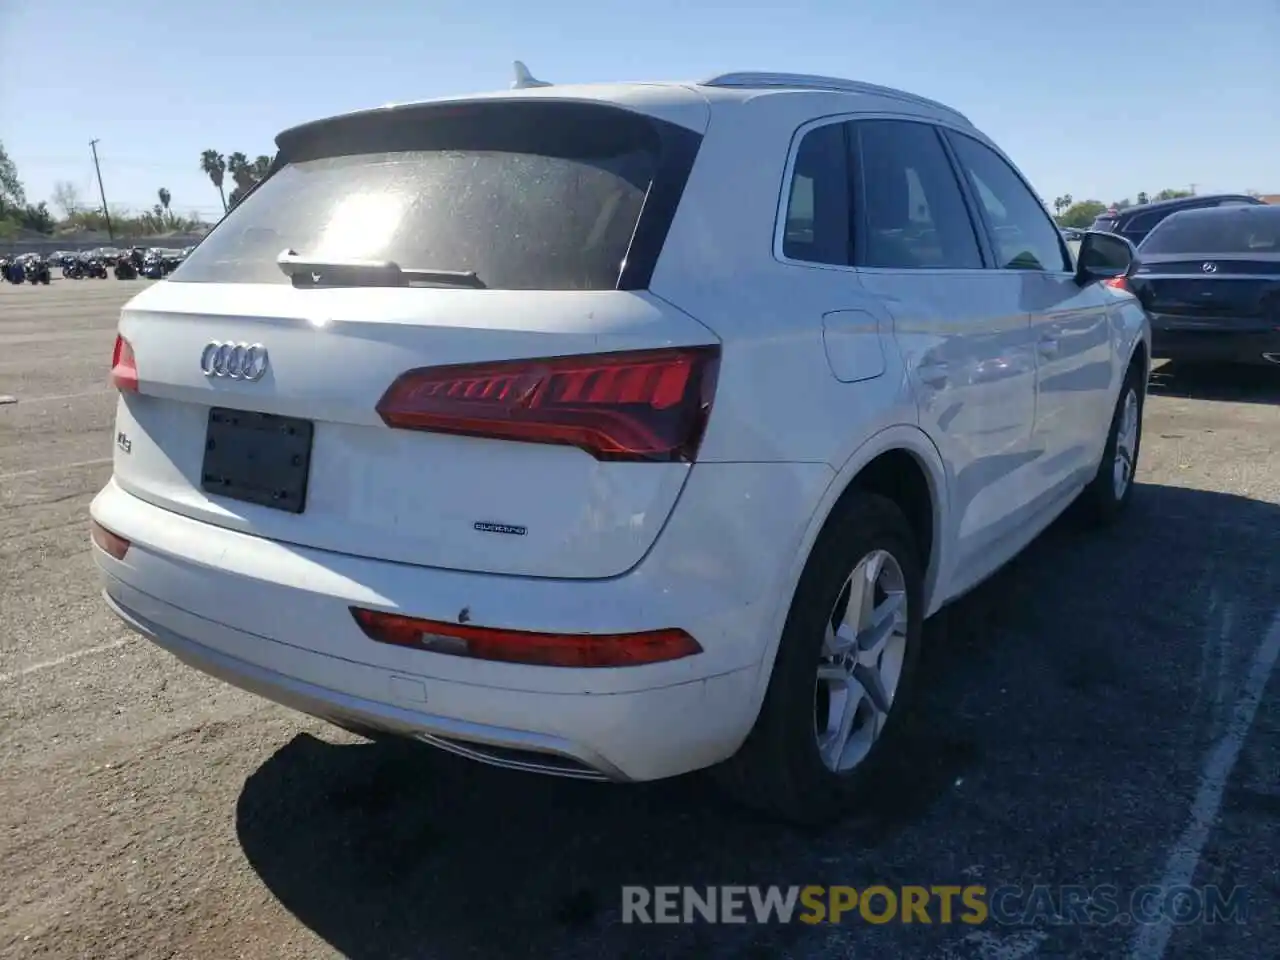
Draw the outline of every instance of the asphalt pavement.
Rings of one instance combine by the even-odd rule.
[[[1118,528],[1097,534],[1062,520],[1007,569],[930,625],[923,666],[926,697],[910,724],[909,750],[860,815],[832,830],[805,833],[763,821],[726,803],[703,776],[635,787],[574,783],[492,770],[409,744],[371,744],[202,677],[123,629],[101,602],[87,541],[87,503],[109,477],[114,399],[105,382],[119,307],[146,282],[55,280],[49,288],[0,284],[0,392],[17,400],[0,406],[0,930],[0,957],[358,958],[926,958],[930,960],[1073,958],[1272,960],[1280,953],[1280,619],[1280,370],[1199,372],[1165,366],[1154,373],[1133,510]],[[687,885],[974,885],[1011,890],[1001,915],[982,924],[876,922],[851,914],[843,924],[622,924],[622,886]],[[1032,891],[1109,890],[1127,905],[1136,890],[1206,887],[1243,891],[1243,910],[1218,922],[1099,922],[1097,913],[1056,920]]]

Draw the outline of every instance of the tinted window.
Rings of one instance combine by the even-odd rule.
[[[998,268],[1063,271],[1071,269],[1065,254],[1061,238],[1042,204],[1008,163],[990,148],[969,137],[953,134],[952,140],[958,156],[983,209],[992,237]]]
[[[979,245],[952,166],[935,128],[923,123],[884,120],[856,122],[851,129],[856,133],[861,190],[858,242],[859,265],[902,269],[939,268],[977,269],[983,267]]]
[[[783,255],[790,259],[827,264],[848,265],[850,240],[849,217],[849,183],[845,134],[843,124],[828,124],[810,130],[805,134],[797,151],[789,193],[783,240]]]
[[[1163,219],[1175,211],[1159,211],[1157,212],[1137,215],[1131,218],[1125,225],[1125,232],[1148,232]]]
[[[284,166],[237,206],[170,277],[174,281],[288,283],[275,260],[286,247],[313,259],[393,260],[405,268],[474,271],[488,287],[508,289],[614,289],[659,165],[662,144],[654,123],[635,114],[607,107],[558,104],[489,104],[407,117],[393,113],[324,122],[280,144]]]
[[[1271,211],[1255,206],[1247,206],[1216,213],[1176,215],[1168,217],[1147,236],[1141,247],[1143,253],[1160,254],[1280,254],[1280,210]]]

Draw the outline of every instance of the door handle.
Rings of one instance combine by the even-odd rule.
[[[1056,355],[1059,349],[1059,341],[1055,338],[1048,337],[1040,340],[1038,344],[1038,349],[1041,356],[1048,357]]]
[[[917,368],[917,376],[922,383],[934,387],[942,387],[948,382],[948,368],[945,363],[939,362],[922,365]]]

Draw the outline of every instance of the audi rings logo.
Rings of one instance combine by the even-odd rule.
[[[201,371],[208,377],[224,377],[237,380],[256,381],[263,377],[268,367],[268,352],[262,344],[257,344],[211,341],[204,347],[200,360]]]

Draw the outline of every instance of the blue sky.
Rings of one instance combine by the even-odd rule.
[[[203,148],[271,154],[278,130],[316,116],[384,103],[507,87],[514,58],[526,61],[537,76],[554,81],[696,78],[731,69],[770,69],[849,76],[908,89],[958,106],[1007,150],[1047,200],[1063,192],[1107,201],[1167,187],[1280,192],[1280,0],[1086,0],[1017,4],[1002,0],[793,0],[789,3],[568,0],[417,0],[230,0],[201,4],[171,0],[67,0],[54,4],[0,0],[0,134],[33,200],[50,199],[56,180],[71,181],[85,200],[97,201],[89,143],[96,136],[109,202],[137,209],[154,204],[158,187],[169,188],[177,212],[218,213],[218,194],[197,167]]]

